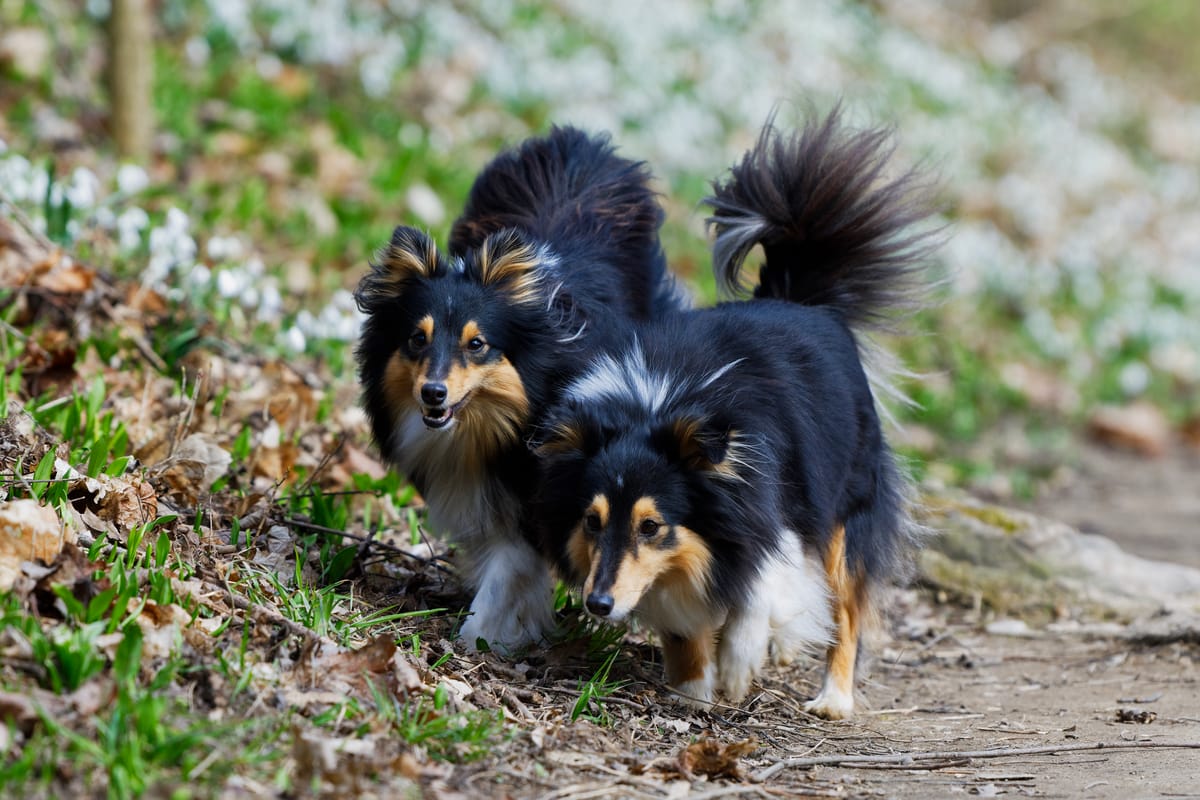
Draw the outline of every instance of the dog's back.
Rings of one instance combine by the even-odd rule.
[[[651,173],[645,164],[618,156],[607,135],[590,135],[572,127],[554,127],[547,136],[531,140],[498,156],[477,176],[462,214],[453,227],[449,242],[452,253],[476,249],[488,235],[504,229],[518,229],[534,238],[552,243],[571,293],[590,315],[603,314],[614,320],[629,318],[643,320],[681,305],[680,296],[668,274],[658,232],[665,217],[651,184]]]

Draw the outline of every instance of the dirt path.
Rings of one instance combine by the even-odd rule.
[[[907,592],[897,634],[877,652],[862,694],[866,707],[854,720],[832,723],[811,718],[799,709],[820,678],[815,662],[766,673],[757,693],[740,709],[720,709],[714,714],[692,712],[667,702],[657,680],[656,653],[649,647],[635,646],[630,658],[620,660],[612,678],[629,682],[604,706],[612,724],[566,723],[573,693],[553,688],[564,673],[556,655],[519,667],[530,680],[522,690],[539,720],[497,759],[456,770],[439,789],[471,796],[567,798],[781,796],[887,797],[1014,796],[1110,798],[1153,797],[1200,797],[1200,749],[1154,749],[1146,743],[1200,742],[1200,682],[1195,665],[1200,648],[1183,643],[1141,648],[1119,640],[1053,634],[1019,637],[987,634],[969,611],[937,605],[915,592]],[[779,767],[785,758],[1009,749],[1122,741],[1128,748],[992,758],[940,758],[931,762],[861,766]],[[713,780],[680,772],[680,756],[690,741],[710,735],[723,747],[754,738],[760,746],[740,762],[743,780]],[[1118,721],[1119,712],[1147,722]]]
[[[1030,508],[1041,514],[1067,523],[1085,532],[1102,534],[1114,540],[1128,551],[1146,557],[1200,567],[1200,451],[1177,444],[1161,458],[1150,458],[1094,444],[1084,444],[1074,476],[1063,487],[1044,493]]]

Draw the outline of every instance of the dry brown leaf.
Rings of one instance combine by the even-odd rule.
[[[268,478],[273,482],[282,480],[288,476],[295,465],[300,453],[299,447],[290,442],[283,442],[277,447],[271,448],[265,447],[255,450],[251,471],[254,476]]]
[[[702,774],[712,779],[722,778],[741,779],[739,759],[758,749],[759,743],[753,738],[725,745],[707,735],[697,741],[690,744],[680,752],[678,759],[679,770],[685,775]]]
[[[1194,448],[1200,450],[1200,416],[1196,416],[1185,422],[1181,429],[1182,436],[1185,443]]]
[[[30,499],[0,501],[0,591],[10,591],[21,573],[21,562],[39,559],[48,564],[54,561],[71,535],[67,532],[54,509]]]
[[[46,268],[37,275],[34,282],[37,286],[53,292],[65,294],[80,294],[90,289],[95,281],[95,271],[65,256],[45,261],[40,265]]]
[[[193,504],[208,492],[213,483],[226,474],[232,461],[232,456],[218,444],[214,436],[204,433],[192,433],[176,447],[175,452],[156,467],[157,476],[187,502]]]
[[[165,658],[178,649],[178,645],[182,639],[181,630],[191,622],[191,616],[180,606],[172,604],[161,605],[152,600],[147,600],[142,612],[136,620],[143,633],[143,659],[152,659]]]
[[[117,477],[106,479],[107,489],[100,499],[97,515],[103,520],[113,523],[121,534],[127,534],[131,528],[153,521],[158,515],[157,497],[152,486],[139,475],[128,479]]]
[[[27,694],[0,690],[0,727],[6,727],[11,724],[26,734],[31,733],[39,718],[36,706]]]
[[[1170,437],[1169,425],[1164,413],[1154,405],[1144,402],[1138,402],[1123,407],[1103,406],[1096,409],[1088,423],[1089,433],[1098,440],[1111,445],[1133,450],[1147,456],[1156,457],[1165,453]]]

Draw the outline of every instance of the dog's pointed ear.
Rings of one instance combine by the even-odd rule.
[[[697,416],[681,416],[662,424],[651,431],[651,439],[655,446],[670,459],[683,464],[686,468],[698,471],[719,471],[728,454],[731,439],[729,426],[708,418]]]
[[[394,231],[388,244],[379,250],[371,266],[371,272],[364,277],[356,290],[355,297],[361,311],[372,314],[385,302],[401,295],[409,284],[418,279],[432,277],[438,268],[438,252],[433,239],[418,229],[406,226],[398,226]]]
[[[591,458],[598,452],[604,443],[612,437],[613,432],[602,428],[592,420],[582,415],[566,415],[556,419],[549,419],[537,429],[527,442],[528,447],[538,459],[549,459],[563,457]]]
[[[537,247],[518,231],[509,229],[492,234],[483,241],[478,252],[478,265],[480,281],[483,285],[496,288],[508,295],[513,302],[523,305],[541,303],[540,285],[543,274],[542,258]]]

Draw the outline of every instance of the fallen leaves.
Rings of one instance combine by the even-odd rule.
[[[232,455],[220,445],[214,435],[205,433],[192,433],[180,442],[173,453],[152,468],[151,474],[164,483],[179,497],[182,503],[193,506],[205,495],[216,481],[227,473],[232,462]]]
[[[759,742],[753,738],[726,744],[706,735],[686,746],[680,753],[677,760],[679,770],[682,775],[689,778],[697,774],[706,776],[711,779],[719,779],[724,778],[738,780],[742,778],[740,759],[759,749]]]
[[[1135,451],[1145,456],[1158,457],[1165,453],[1171,437],[1171,431],[1165,415],[1159,408],[1148,403],[1141,402],[1123,406],[1101,406],[1092,413],[1088,423],[1088,430],[1092,437],[1107,444]]]
[[[1119,723],[1146,724],[1154,722],[1157,718],[1157,713],[1153,711],[1144,709],[1120,708],[1116,710],[1115,721]]]
[[[73,541],[73,535],[62,523],[54,510],[32,499],[0,501],[0,591],[10,591],[21,574],[21,563],[38,559],[48,564],[57,557],[66,542]]]

